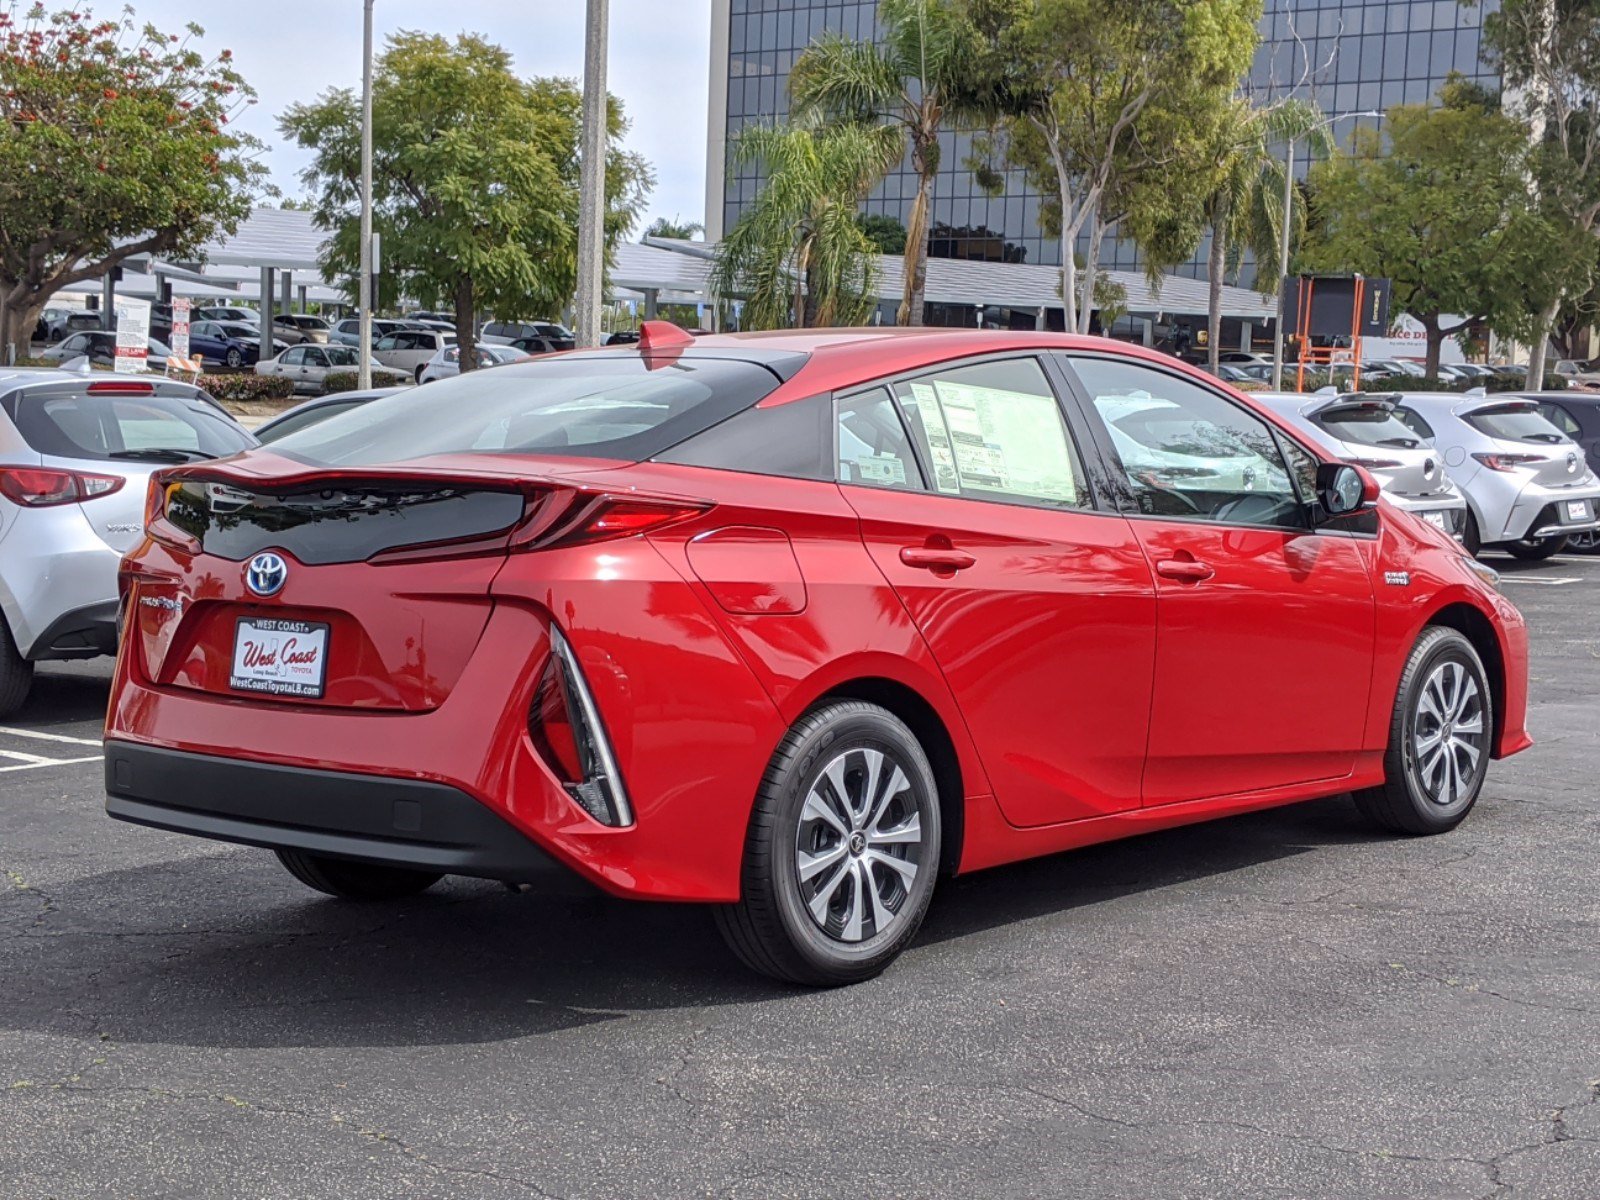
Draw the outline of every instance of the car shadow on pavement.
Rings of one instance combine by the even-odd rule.
[[[33,685],[22,711],[4,723],[42,729],[93,722],[97,725],[103,723],[107,707],[111,659],[101,659],[89,663],[64,665],[52,664],[40,666],[36,671]]]
[[[213,1047],[356,1047],[487,1043],[550,1033],[616,1019],[632,1012],[781,1000],[795,993],[744,971],[723,948],[704,907],[516,895],[495,884],[454,879],[416,900],[376,905],[341,903],[300,891],[266,853],[232,848],[88,877],[54,889],[0,892],[0,963],[0,1027],[130,1042]],[[936,944],[1046,914],[1065,912],[1307,853],[1317,846],[1368,839],[1346,800],[1326,801],[1160,833],[998,869],[946,884],[919,941]]]

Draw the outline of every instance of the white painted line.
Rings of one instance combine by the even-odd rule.
[[[0,735],[5,735],[85,746],[102,747],[103,739],[88,739],[10,727],[0,727]]]
[[[0,767],[0,773],[30,770],[55,766],[79,764],[102,761],[103,755],[95,755],[87,757],[62,760],[45,760],[37,762],[10,766]]]
[[[1576,577],[1537,577],[1502,573],[1500,579],[1501,584],[1509,582],[1534,584],[1544,586],[1559,586],[1583,582],[1584,578]]]
[[[0,757],[31,763],[41,763],[46,764],[56,761],[47,757],[39,756],[16,751],[0,749]]]

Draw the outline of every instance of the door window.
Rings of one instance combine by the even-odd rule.
[[[294,347],[280,355],[280,364],[287,366],[299,366],[305,361],[305,352],[302,348]]]
[[[908,490],[925,490],[925,484],[907,433],[896,405],[888,390],[879,388],[872,391],[840,399],[838,407],[837,449],[839,482]]]
[[[1269,424],[1219,395],[1174,375],[1133,363],[1083,357],[1071,363],[1108,435],[1119,487],[1132,510],[1149,515],[1237,524],[1300,527],[1306,522],[1278,441]]]
[[[1581,427],[1568,411],[1559,405],[1548,402],[1539,403],[1538,412],[1549,422],[1571,439],[1578,440],[1582,432]]]
[[[330,364],[327,353],[320,349],[307,348],[304,353],[304,361],[309,366],[326,367]],[[349,357],[354,358],[353,354]]]
[[[396,349],[398,339],[394,336],[387,336],[379,339],[374,348],[375,351],[380,352],[388,351]]]
[[[935,488],[942,493],[967,495],[974,498],[1075,508],[1092,507],[1086,480],[1055,395],[1038,362],[1031,357],[947,367],[894,386],[905,420],[931,469]]]

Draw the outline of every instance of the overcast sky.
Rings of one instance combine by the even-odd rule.
[[[362,36],[361,0],[250,0],[198,5],[189,0],[133,0],[136,21],[150,21],[167,32],[179,32],[192,20],[206,30],[202,48],[233,50],[241,72],[259,94],[259,101],[239,122],[269,146],[266,158],[274,182],[288,195],[302,194],[297,172],[305,165],[307,154],[279,139],[275,118],[290,104],[313,97],[328,87],[360,85]],[[609,88],[623,100],[632,127],[626,141],[652,164],[658,180],[641,227],[657,215],[703,221],[710,0],[610,0]],[[584,0],[376,0],[375,42],[380,48],[386,35],[403,28],[453,35],[465,31],[479,33],[509,49],[520,74],[582,77]],[[120,4],[95,0],[91,7],[103,16],[115,16]]]

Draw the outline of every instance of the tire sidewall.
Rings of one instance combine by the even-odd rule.
[[[803,734],[797,744],[795,764],[777,784],[769,886],[781,921],[796,953],[811,967],[834,975],[876,974],[914,938],[930,903],[939,867],[942,832],[936,782],[925,752],[907,727],[886,711],[850,711]],[[866,747],[890,753],[905,773],[913,791],[924,833],[918,874],[898,918],[890,929],[854,945],[834,940],[816,925],[803,899],[794,867],[800,814],[806,798],[824,767],[843,751]]]
[[[1398,726],[1400,772],[1402,784],[1414,810],[1427,825],[1442,829],[1452,827],[1463,819],[1476,803],[1486,777],[1494,736],[1494,697],[1481,661],[1472,645],[1463,635],[1451,630],[1433,640],[1414,661],[1401,696]],[[1414,745],[1414,733],[1418,712],[1418,701],[1425,683],[1436,668],[1444,661],[1457,661],[1466,668],[1480,692],[1484,716],[1485,734],[1482,751],[1475,766],[1468,797],[1445,806],[1436,803],[1421,785]]]

